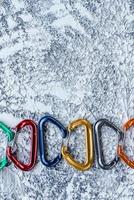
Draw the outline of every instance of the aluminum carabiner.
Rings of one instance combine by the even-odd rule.
[[[119,134],[119,141],[121,141],[124,137],[124,133],[112,123],[106,119],[100,119],[95,123],[94,128],[94,134],[95,150],[96,154],[98,163],[101,168],[105,170],[107,170],[111,169],[116,165],[119,160],[119,156],[117,154],[115,157],[111,162],[107,163],[105,163],[105,161],[103,153],[101,137],[102,133],[102,128],[104,125],[111,128],[116,132]]]
[[[72,166],[76,169],[79,170],[84,171],[92,167],[94,159],[93,145],[93,141],[92,126],[90,122],[84,119],[78,119],[70,123],[68,127],[68,131],[71,133],[74,129],[80,126],[84,126],[85,130],[86,138],[86,159],[84,163],[79,163],[78,161],[74,160],[73,156],[70,154],[68,146],[64,146],[63,144],[62,149],[62,154],[64,159]]]
[[[58,154],[54,159],[50,160],[47,159],[46,151],[47,151],[46,145],[44,139],[44,132],[46,132],[47,123],[49,122],[53,124],[58,127],[62,134],[62,138],[66,138],[66,137],[68,134],[68,132],[66,128],[57,120],[53,117],[48,114],[47,114],[41,118],[38,125],[38,129],[39,141],[39,145],[40,157],[42,164],[48,167],[53,167],[55,166],[61,161],[62,157],[61,153]]]
[[[12,141],[14,137],[14,132],[6,125],[2,122],[0,122],[0,129],[3,131],[4,135],[5,133],[8,138],[8,142]],[[6,165],[7,167],[8,161],[8,160],[6,156],[0,160],[0,170],[4,168]]]
[[[16,133],[16,134],[21,131],[21,129],[27,126],[31,128],[32,137],[31,140],[31,145],[30,158],[30,162],[27,164],[25,164],[19,161],[15,156],[13,150],[11,146],[7,146],[6,153],[7,153],[7,157],[8,157],[10,161],[14,163],[14,165],[23,171],[28,171],[32,169],[35,165],[37,157],[37,127],[36,123],[33,120],[27,119],[22,121],[15,127]]]
[[[129,158],[124,151],[124,142],[122,139],[118,146],[118,150],[117,151],[118,155],[120,158],[122,160],[130,167],[134,169],[134,160],[130,160]],[[123,127],[123,130],[126,131],[131,127],[134,126],[134,118],[133,118],[129,120],[128,120]]]

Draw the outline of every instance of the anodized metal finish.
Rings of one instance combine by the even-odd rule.
[[[123,140],[119,143],[118,148],[117,152],[118,154],[118,155],[121,159],[122,160],[130,167],[134,169],[134,160],[129,159],[129,158],[126,154],[124,150],[124,141]],[[131,119],[125,123],[125,125],[123,127],[124,131],[126,131],[133,126],[134,126],[134,118]]]
[[[37,127],[36,123],[33,120],[27,119],[22,121],[15,127],[16,133],[16,134],[21,131],[21,129],[25,127],[25,126],[29,126],[31,129],[32,136],[31,139],[31,147],[30,158],[30,162],[27,164],[25,164],[19,161],[14,154],[14,150],[11,146],[7,146],[6,153],[7,153],[7,157],[8,157],[10,161],[14,163],[14,165],[23,171],[28,171],[30,170],[35,166],[37,157]]]
[[[0,129],[3,131],[4,135],[5,133],[8,138],[8,142],[12,141],[14,137],[14,132],[6,125],[2,122],[0,122]],[[0,161],[0,170],[4,168],[4,167],[8,165],[8,160],[6,156],[4,156]]]
[[[119,156],[117,155],[116,154],[113,160],[112,160],[108,163],[105,162],[105,160],[103,152],[101,137],[102,133],[102,128],[104,125],[111,128],[119,134],[119,142],[124,139],[124,133],[117,127],[112,123],[106,119],[100,119],[95,123],[94,128],[94,136],[95,148],[95,152],[97,157],[97,161],[99,165],[102,169],[107,170],[111,169],[116,165],[119,160]]]
[[[71,133],[74,129],[80,126],[84,126],[85,127],[86,143],[86,159],[84,163],[79,163],[78,161],[74,160],[73,156],[71,155],[69,151],[69,147],[68,146],[64,146],[63,144],[62,149],[62,154],[64,159],[72,166],[76,169],[79,170],[84,171],[92,167],[94,159],[93,144],[93,139],[92,126],[90,122],[84,119],[78,119],[70,123],[68,127],[68,131]]]
[[[66,137],[68,134],[68,132],[66,128],[56,119],[48,114],[44,116],[40,119],[38,126],[39,145],[40,156],[42,164],[48,167],[53,167],[57,165],[61,160],[62,159],[62,155],[61,152],[53,159],[52,160],[48,160],[47,155],[47,148],[46,144],[44,140],[44,130],[46,133],[47,123],[49,122],[53,124],[58,127],[62,135],[62,138],[66,138]]]

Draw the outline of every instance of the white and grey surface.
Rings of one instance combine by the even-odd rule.
[[[110,120],[120,127],[125,121],[134,116],[134,17],[134,1],[132,0],[66,0],[1,0],[0,7],[0,116],[0,120],[5,121],[9,125],[13,126],[22,119],[27,118],[33,119],[37,122],[44,113],[48,112],[56,117],[66,126],[74,119],[85,117],[93,123],[98,119],[104,117]],[[109,171],[105,171],[99,168],[96,161],[93,168],[83,173],[75,170],[68,165],[63,160],[55,169],[48,169],[42,165],[38,155],[38,162],[36,166],[32,171],[23,173],[12,165],[0,172],[0,200],[7,200],[93,200],[129,200],[133,199],[134,187],[134,170],[129,168],[124,164],[120,162],[116,167]],[[116,150],[117,140],[117,135],[109,130],[105,129],[103,136],[104,147],[107,161],[113,158]],[[76,133],[72,134],[71,143],[71,148],[74,156],[83,161],[84,155],[84,137],[80,130]],[[51,127],[47,137],[48,141],[50,158],[55,156],[60,148],[60,133]],[[19,134],[19,156],[21,160],[28,160],[30,140],[26,134]],[[126,151],[133,159],[134,151],[134,140],[132,134],[128,134],[126,142]]]

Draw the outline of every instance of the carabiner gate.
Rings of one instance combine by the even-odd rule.
[[[72,166],[78,170],[84,171],[92,167],[94,158],[93,151],[93,139],[92,130],[92,126],[89,121],[88,121],[84,119],[78,119],[70,123],[68,127],[68,131],[71,133],[74,129],[81,125],[85,127],[86,141],[86,161],[83,163],[79,163],[79,162],[74,160],[74,159],[70,153],[68,147],[69,146],[64,146],[63,144],[62,149],[62,154],[65,160]]]
[[[49,122],[53,124],[58,127],[62,134],[62,138],[66,138],[66,137],[68,134],[68,132],[66,128],[57,120],[53,117],[48,114],[47,114],[41,118],[39,122],[38,127],[39,142],[39,146],[40,156],[42,164],[48,167],[53,167],[55,166],[61,161],[62,157],[61,153],[58,154],[54,159],[50,160],[47,159],[46,151],[47,151],[45,142],[44,141],[44,128],[48,127],[46,126],[47,122]],[[46,133],[46,130],[45,131]]]
[[[14,137],[14,132],[6,125],[2,122],[0,122],[0,128],[3,132],[3,133],[7,135],[8,139],[8,142],[12,141]],[[4,168],[6,165],[7,167],[8,161],[8,160],[6,156],[4,158],[0,160],[0,170]]]
[[[124,136],[124,133],[112,123],[106,119],[100,119],[95,123],[94,128],[94,136],[95,148],[97,159],[99,165],[102,169],[107,170],[111,169],[116,165],[119,160],[119,156],[117,154],[115,157],[111,162],[107,163],[105,163],[105,161],[103,153],[101,137],[102,133],[102,127],[105,125],[111,128],[119,134],[119,141],[123,140]]]
[[[134,169],[134,160],[130,160],[129,158],[124,151],[124,143],[122,139],[121,142],[122,143],[119,143],[117,152],[119,157],[122,159],[120,160],[122,160],[130,167]],[[128,120],[123,127],[124,131],[127,131],[130,127],[134,126],[134,118],[133,118],[129,120]]]
[[[35,122],[31,120],[27,119],[22,121],[15,127],[16,133],[16,134],[23,128],[27,126],[29,126],[31,129],[32,134],[31,143],[30,160],[31,161],[27,164],[25,164],[19,161],[15,156],[13,150],[11,146],[7,146],[6,153],[7,153],[7,157],[8,157],[10,161],[14,163],[14,165],[23,171],[28,171],[32,169],[35,165],[37,156],[37,127]]]

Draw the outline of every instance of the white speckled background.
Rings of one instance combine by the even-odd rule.
[[[28,118],[34,119],[37,122],[44,113],[48,112],[56,117],[66,126],[71,121],[80,117],[86,118],[93,123],[98,119],[102,117],[110,120],[120,127],[131,117],[134,117],[134,6],[134,0],[33,0],[0,0],[0,111],[0,119],[11,126],[15,126],[21,119]],[[63,160],[55,169],[48,169],[42,165],[38,155],[38,162],[35,168],[29,172],[22,172],[11,165],[0,172],[0,200],[117,200],[133,200],[134,186],[134,170],[129,168],[122,162],[118,163],[116,167],[109,171],[105,171],[99,168],[96,161],[93,168],[83,173],[75,170],[68,165]],[[105,129],[103,136],[104,147],[107,160],[113,158],[116,150],[117,140],[117,135],[112,132]],[[84,138],[79,128],[78,134],[72,134],[71,146],[74,156],[81,160],[84,158]],[[60,149],[61,138],[57,130],[51,127],[47,137],[49,147],[50,157],[54,157]],[[19,135],[18,141],[19,153],[20,159],[24,161],[28,158],[30,140],[27,133]],[[134,138],[132,134],[128,134],[126,142],[126,151],[133,159],[134,151]]]

